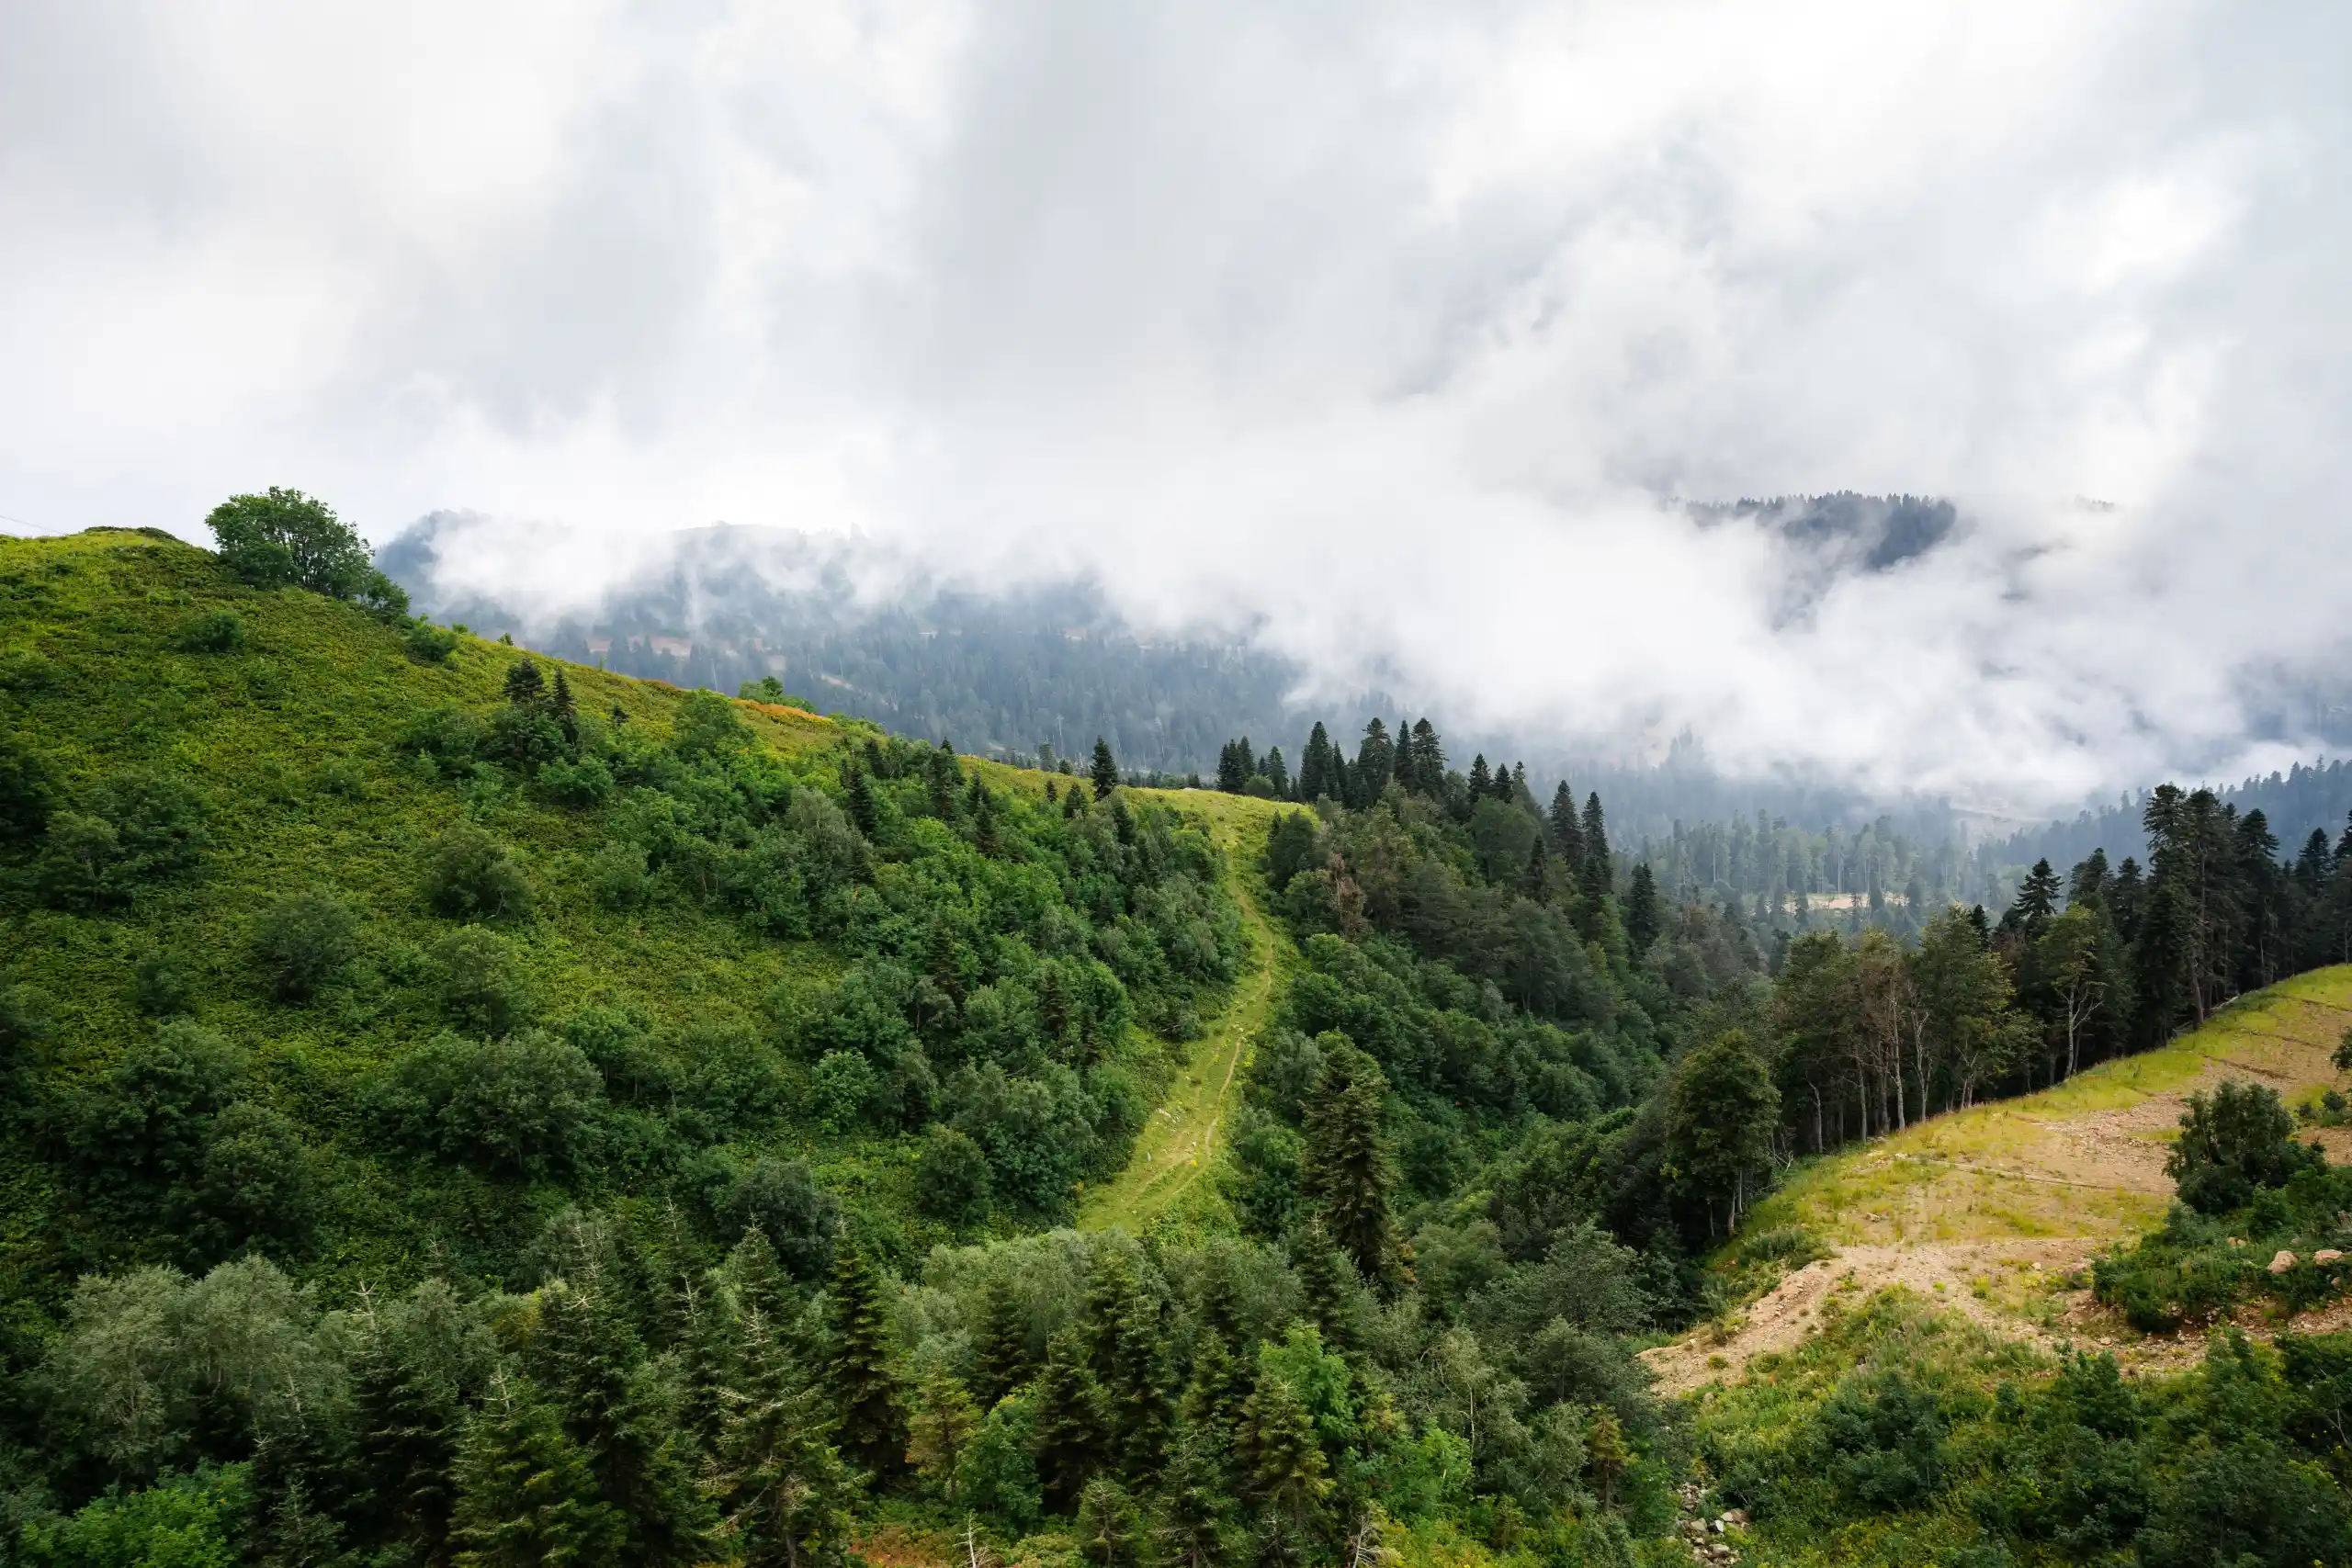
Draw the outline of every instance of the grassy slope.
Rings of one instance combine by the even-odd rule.
[[[469,637],[442,667],[408,659],[401,634],[347,606],[299,592],[259,593],[230,581],[206,552],[159,537],[107,530],[61,538],[0,539],[0,671],[39,655],[40,678],[0,693],[0,718],[28,735],[77,793],[126,766],[166,769],[199,785],[213,842],[199,874],[143,893],[133,908],[92,919],[33,909],[0,919],[0,972],[37,984],[59,1002],[50,1059],[68,1077],[98,1077],[153,1025],[131,1005],[132,964],[168,951],[194,966],[196,1018],[243,1045],[268,1098],[319,1133],[350,1130],[358,1079],[442,1026],[417,983],[398,980],[451,927],[423,906],[418,851],[468,816],[515,847],[533,880],[537,917],[509,931],[534,995],[550,1018],[599,999],[637,1007],[666,1032],[702,1023],[764,1027],[763,998],[779,981],[821,982],[838,967],[822,946],[768,940],[727,916],[674,903],[625,914],[603,908],[591,894],[586,863],[605,836],[596,817],[552,809],[516,792],[470,793],[423,775],[386,745],[415,715],[439,705],[493,706],[515,650]],[[375,980],[308,1008],[266,1001],[246,961],[252,914],[283,892],[326,885],[360,912]],[[904,1211],[911,1191],[912,1140],[828,1135],[803,1125],[776,1152],[802,1155],[843,1196]],[[52,1196],[40,1163],[0,1154],[0,1269],[22,1288],[72,1267],[37,1239]],[[319,1274],[398,1279],[413,1267],[421,1239],[392,1225],[340,1225]],[[666,731],[680,691],[567,664],[581,708]],[[845,728],[796,709],[738,705],[763,743],[788,754],[835,744]],[[402,1178],[368,1154],[365,1140],[344,1139],[342,1210],[391,1215],[402,1206],[368,1197]],[[247,646],[232,656],[184,653],[171,647],[173,629],[189,617],[225,606],[244,619]],[[489,1192],[453,1174],[452,1203],[483,1205],[482,1224],[510,1229],[517,1207],[556,1201],[547,1191]],[[1229,847],[1252,803],[1178,791],[1168,801],[1210,818]],[[1043,774],[981,762],[991,785],[1041,793]],[[329,765],[356,773],[356,795],[326,786]],[[1152,1063],[1159,1047],[1144,1039],[1136,1055]]]
[[[1216,1207],[1215,1196],[1198,1179],[1215,1168],[1219,1128],[1250,1050],[1270,1018],[1281,984],[1297,955],[1285,935],[1266,917],[1260,899],[1266,890],[1251,865],[1269,823],[1281,808],[1273,802],[1220,794],[1203,797],[1186,793],[1174,797],[1206,821],[1231,870],[1231,890],[1241,908],[1250,945],[1250,961],[1225,1010],[1204,1031],[1162,1104],[1145,1127],[1128,1165],[1117,1178],[1088,1194],[1079,1223],[1085,1228],[1122,1227],[1143,1233],[1165,1216],[1177,1220]]]
[[[1952,1242],[2063,1235],[2121,1237],[2161,1217],[2172,1194],[2162,1170],[2164,1146],[2177,1127],[2178,1101],[2189,1091],[2224,1077],[2250,1077],[2270,1084],[2291,1100],[2308,1097],[2339,1078],[2327,1058],[2352,1016],[2352,965],[2311,972],[2246,997],[2161,1050],[2102,1064],[2052,1089],[1933,1119],[1906,1131],[1812,1163],[1798,1171],[1744,1222],[1750,1233],[1796,1224],[1836,1244]]]

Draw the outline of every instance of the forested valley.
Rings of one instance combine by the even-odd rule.
[[[1350,753],[1317,724],[1292,760],[1229,739],[1213,789],[1144,787],[1107,738],[1019,767],[807,712],[779,682],[730,698],[541,658],[420,618],[322,503],[278,491],[215,512],[216,555],[138,532],[0,543],[0,1549],[26,1563],[1422,1564],[1733,1562],[2308,1563],[2352,1555],[2352,1343],[2335,1334],[2246,1338],[2232,1312],[2333,1302],[2352,1187],[2301,1135],[2296,1111],[2259,1083],[2196,1098],[2174,1154],[2180,1202],[2162,1228],[2101,1259],[2086,1290],[2140,1332],[2219,1329],[2201,1365],[2126,1381],[2107,1354],[1980,1343],[1936,1303],[1890,1292],[1840,1312],[1781,1375],[1666,1398],[1638,1352],[1728,1314],[1823,1247],[1804,1232],[1747,1223],[1773,1188],[1849,1145],[2146,1053],[2352,943],[2352,830],[2280,849],[2263,813],[2165,784],[2120,840],[1979,904],[1963,865],[1887,829],[1815,833],[1742,818],[1617,843],[1604,798],[1476,756],[1464,767],[1430,722],[1368,724]],[[1192,1184],[1157,1206],[1100,1207],[1169,1104],[1241,1030]]]

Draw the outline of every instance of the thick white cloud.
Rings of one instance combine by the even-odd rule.
[[[576,593],[639,555],[649,534],[718,519],[892,535],[979,574],[1091,568],[1142,616],[1252,626],[1341,688],[1382,666],[1481,723],[1656,742],[1690,725],[1733,766],[1804,765],[1865,784],[2031,807],[2169,769],[2227,765],[2248,746],[2247,671],[2324,670],[2346,648],[2345,430],[2352,407],[2342,7],[1690,6],[500,5],[15,5],[0,27],[0,512],[41,526],[196,523],[227,491],[282,481],[324,492],[379,537],[437,506],[578,529],[605,546],[537,552],[532,592]],[[1786,615],[1792,546],[1742,525],[1701,528],[1665,502],[1837,488],[1951,495],[1968,521],[1944,547],[1887,572],[1838,575],[1800,616]]]

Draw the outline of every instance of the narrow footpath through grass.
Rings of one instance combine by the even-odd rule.
[[[1254,863],[1265,829],[1279,808],[1273,801],[1189,791],[1165,795],[1173,806],[1205,821],[1228,859],[1228,887],[1241,911],[1250,951],[1229,1002],[1204,1032],[1165,1100],[1140,1133],[1129,1162],[1117,1177],[1087,1192],[1079,1221],[1081,1229],[1124,1228],[1141,1234],[1161,1219],[1203,1201],[1215,1201],[1213,1187],[1201,1179],[1214,1169],[1232,1095],[1252,1046],[1271,1017],[1280,981],[1294,955],[1287,941],[1268,919],[1258,899],[1259,878]]]

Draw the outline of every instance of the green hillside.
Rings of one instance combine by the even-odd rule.
[[[816,1225],[797,1161],[894,1255],[953,1235],[1056,1218],[1086,1178],[1118,1169],[1139,1119],[1204,1016],[1213,1016],[1244,948],[1217,846],[1136,793],[1080,813],[1044,802],[1044,774],[944,760],[865,726],[561,665],[577,739],[548,742],[506,690],[519,650],[463,636],[438,660],[398,626],[318,593],[243,588],[205,553],[163,536],[102,530],[67,538],[0,540],[0,718],[51,796],[47,832],[17,842],[2,873],[18,1121],[0,1180],[0,1294],[49,1304],[78,1270],[145,1260],[199,1267],[254,1238],[303,1277],[401,1288],[440,1250],[493,1278],[549,1214],[576,1201],[674,1207],[713,1243],[754,1214],[777,1225]],[[206,1214],[199,1145],[188,1169],[113,1169],[164,1121],[209,1122],[233,1101],[282,1156],[304,1225],[276,1235],[258,1214]],[[562,1102],[583,1055],[602,1077],[529,1140],[422,1128],[404,1063],[446,1035],[472,1041],[458,1074],[507,1073],[506,1089]],[[514,869],[526,911],[435,908],[435,862],[471,845]],[[992,1196],[918,1195],[927,1123],[967,1127],[997,1169],[963,1172]],[[328,968],[314,987],[279,983],[266,952],[274,910],[300,946],[303,895],[324,899]],[[61,840],[112,820],[113,862],[76,884]],[[215,1066],[145,1060],[160,1032],[219,1051]],[[130,1076],[213,1075],[176,1104]],[[476,1056],[498,1034],[540,1043],[513,1062]],[[180,847],[141,862],[130,842],[143,829]],[[133,820],[181,811],[177,829]],[[857,791],[875,820],[856,832]]]

